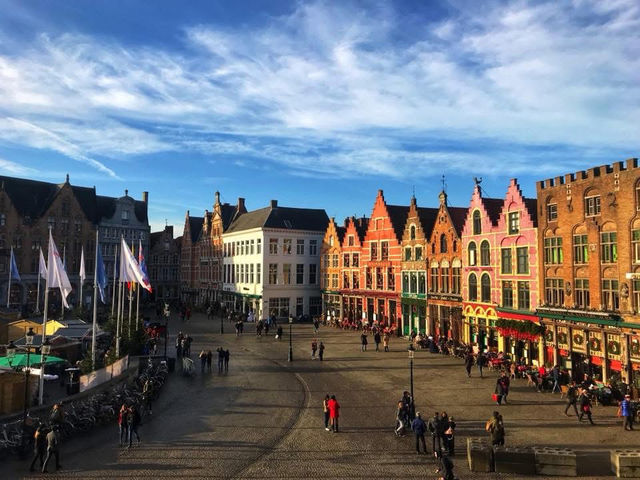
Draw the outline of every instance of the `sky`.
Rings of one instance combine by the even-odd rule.
[[[61,183],[68,172],[73,185],[95,186],[100,195],[141,197],[142,191],[150,191],[149,217],[153,232],[170,223],[181,233],[187,209],[196,217],[211,209],[216,189],[229,204],[244,196],[248,209],[261,208],[274,198],[283,206],[323,208],[340,222],[348,215],[370,215],[378,188],[383,189],[388,203],[407,205],[414,191],[419,206],[438,206],[438,193],[445,186],[451,206],[468,206],[476,176],[481,178],[485,196],[504,197],[510,178],[517,177],[525,195],[534,198],[536,181],[638,156],[640,105],[640,4],[637,0],[472,1],[468,0],[399,1],[172,1],[86,0],[48,1],[0,0],[0,174]]]

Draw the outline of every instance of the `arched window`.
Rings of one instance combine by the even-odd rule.
[[[476,276],[473,272],[469,277],[469,300],[472,301],[477,301],[477,278]]]
[[[478,235],[482,233],[481,220],[481,215],[479,211],[475,210],[473,213],[473,235]]]
[[[457,248],[457,241],[455,240],[453,240],[452,249],[453,252],[456,252]]]
[[[410,230],[410,238],[411,240],[415,240],[416,236],[416,229],[415,225],[411,225]]]
[[[639,211],[640,211],[640,182],[639,180],[636,184],[635,189],[635,196],[636,210]]]
[[[491,282],[488,274],[485,273],[481,278],[481,302],[487,303],[491,301]]]
[[[468,248],[468,260],[469,266],[476,266],[477,264],[477,251],[475,242],[470,242]]]
[[[446,253],[447,251],[447,241],[446,236],[443,232],[440,237],[440,252],[442,253]]]
[[[481,244],[480,251],[481,249],[481,265],[484,266],[489,266],[490,264],[490,248],[488,240],[484,240]]]

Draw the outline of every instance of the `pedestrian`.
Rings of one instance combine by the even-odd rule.
[[[228,373],[229,367],[230,352],[227,348],[224,352],[224,369],[225,373]]]
[[[385,332],[383,336],[383,342],[384,350],[385,352],[389,352],[389,346],[390,336],[388,332]]]
[[[588,394],[586,390],[582,390],[578,400],[578,403],[580,407],[580,414],[578,418],[579,422],[582,422],[582,417],[586,414],[587,418],[588,418],[591,425],[595,425],[592,419],[591,404]]]
[[[479,352],[477,356],[477,360],[476,362],[478,367],[479,373],[481,378],[483,378],[483,367],[485,366],[486,362],[486,358],[482,352]]]
[[[567,394],[567,402],[566,407],[564,412],[566,416],[569,416],[568,411],[570,407],[573,407],[575,413],[577,418],[579,418],[579,413],[577,408],[578,394],[578,388],[575,381],[572,381],[568,387]]]
[[[552,393],[555,393],[556,391],[561,392],[561,389],[559,384],[560,378],[560,367],[556,364],[551,371],[551,375],[553,382]]]
[[[362,335],[361,333],[361,351],[366,353],[368,341],[366,332],[363,331]]]
[[[454,456],[455,452],[455,432],[456,424],[453,417],[449,417],[448,422],[448,427],[444,433],[445,446],[449,456]]]
[[[508,391],[508,377],[506,377],[506,374],[504,374],[498,378],[496,382],[496,386],[494,392],[496,401],[496,405],[501,406],[503,399],[507,404],[506,398]]]
[[[505,432],[504,428],[503,419],[499,412],[494,411],[492,417],[487,421],[485,425],[485,429],[490,435],[492,445],[504,445],[504,440]]]
[[[201,363],[201,373],[204,374],[206,365],[207,357],[207,353],[203,349],[199,355],[199,356]]]
[[[415,437],[416,450],[417,454],[420,454],[420,441],[422,444],[425,455],[427,453],[426,442],[425,443],[426,423],[422,420],[420,412],[416,412],[416,417],[413,421],[411,427],[414,433]]]
[[[153,384],[151,379],[147,379],[143,386],[143,400],[145,404],[146,411],[151,415],[152,413],[152,401],[154,393],[153,390]]]
[[[629,394],[626,394],[623,401],[620,404],[619,412],[619,416],[622,416],[623,420],[623,429],[629,431],[633,430],[633,411],[631,405],[631,398]]]
[[[314,359],[316,358],[316,353],[318,345],[317,344],[317,340],[315,339],[313,339],[311,344],[311,348],[312,352],[311,358]]]
[[[319,321],[317,317],[315,317],[313,321],[314,333],[315,334],[317,334],[319,329]]]
[[[380,351],[379,350],[379,346],[381,342],[381,338],[380,334],[378,330],[377,329],[374,335],[374,340],[376,348],[376,352]]]
[[[256,325],[256,336],[260,337],[262,336],[262,332],[264,325],[263,321],[261,320],[259,320]]]
[[[176,342],[175,346],[176,350],[176,357],[179,358],[182,356],[182,343],[183,335],[180,331],[176,338]]]
[[[210,320],[212,319],[213,311],[212,306],[209,306],[207,309],[207,319]]]
[[[185,314],[186,316],[186,320],[189,321],[191,316],[191,308],[187,306]]]
[[[323,409],[324,423],[325,429],[326,431],[330,431],[329,424],[330,417],[330,413],[328,404],[330,400],[330,396],[327,394],[324,399],[323,402]]]
[[[445,454],[441,452],[436,452],[436,457],[439,461],[439,466],[436,472],[441,474],[440,480],[455,480],[455,476],[453,472],[454,465],[450,458]]]
[[[283,333],[283,329],[280,325],[279,327],[278,325],[276,335],[276,339],[281,340],[282,340]]]
[[[432,450],[434,453],[442,451],[441,432],[442,432],[441,417],[439,412],[435,412],[434,416],[430,419],[427,425],[428,429],[431,434],[432,438]],[[437,449],[435,448],[437,443]]]
[[[207,352],[207,359],[206,357],[207,369],[210,374],[212,370],[212,359],[213,355],[211,350],[209,349]]]
[[[133,434],[135,434],[138,444],[140,444],[140,437],[138,432],[138,428],[140,423],[140,416],[138,411],[135,405],[129,407],[127,414],[128,440],[128,447],[126,448],[131,448],[132,444]]]
[[[58,431],[59,427],[58,425],[54,425],[50,431],[48,432],[46,437],[47,453],[46,458],[42,467],[42,473],[47,473],[47,467],[48,463],[52,456],[55,456],[56,466],[56,471],[62,468],[60,463],[59,446],[59,435]]]
[[[412,420],[411,416],[412,408],[412,398],[408,391],[404,391],[401,400],[404,406],[405,418],[405,425],[409,425],[411,420]]]
[[[405,406],[402,401],[399,401],[397,406],[396,415],[396,421],[395,436],[404,436],[405,423],[406,421]]]
[[[318,353],[320,362],[321,361],[323,361],[323,358],[325,347],[322,341],[321,343],[320,341]]]
[[[224,360],[225,355],[224,350],[221,346],[217,349],[218,357],[218,372],[219,374],[223,372]]]
[[[467,376],[470,377],[471,375],[471,370],[474,363],[474,358],[471,352],[468,352],[465,358],[465,368],[467,372]]]
[[[235,322],[235,328],[237,338],[239,335],[240,337],[240,329],[241,323],[239,320]]]
[[[118,416],[119,438],[119,445],[122,447],[127,440],[127,418],[126,420],[127,412],[127,406],[123,403],[119,411]]]
[[[336,399],[335,395],[332,395],[328,403],[328,406],[330,414],[330,420],[331,428],[334,433],[338,433],[339,417],[340,405]]]
[[[30,467],[29,472],[35,472],[34,466],[39,459],[39,467],[41,471],[44,465],[45,455],[47,448],[47,433],[45,428],[43,424],[39,424],[34,434],[34,455]]]
[[[55,426],[59,426],[63,423],[64,419],[64,413],[62,409],[62,405],[59,403],[53,404],[52,410],[50,414],[49,422],[52,428]]]

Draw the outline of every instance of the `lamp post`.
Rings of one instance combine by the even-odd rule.
[[[409,413],[412,420],[415,416],[415,406],[414,393],[413,370],[413,365],[415,350],[414,346],[410,343],[408,347],[408,352],[410,363],[410,394],[411,396],[410,411]]]
[[[292,340],[292,330],[293,318],[290,314],[289,317],[289,344],[288,361],[291,362],[293,361]]]

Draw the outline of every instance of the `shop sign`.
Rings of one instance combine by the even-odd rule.
[[[606,334],[607,357],[617,361],[621,360],[622,349],[621,336],[614,334]]]
[[[603,357],[604,355],[604,351],[602,334],[601,332],[597,332],[589,331],[589,351],[592,356]]]
[[[563,357],[568,357],[569,355],[569,354],[568,350],[564,349],[559,349],[559,355]]]
[[[587,340],[585,331],[580,329],[571,329],[571,335],[572,351],[583,353],[586,353],[586,348]]]
[[[557,327],[557,342],[558,348],[566,350],[570,349],[569,348],[569,329],[566,327]]]
[[[631,358],[635,360],[640,361],[640,336],[630,336],[630,349],[629,354]]]
[[[553,328],[551,326],[547,326],[544,336],[545,336],[545,341],[547,345],[555,345]]]

